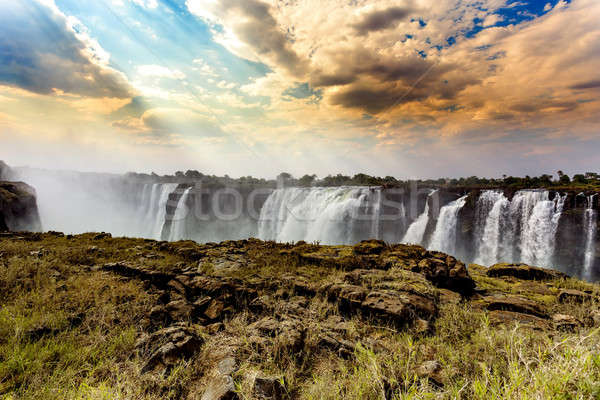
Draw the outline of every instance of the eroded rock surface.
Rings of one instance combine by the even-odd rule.
[[[22,182],[12,182],[0,181],[0,231],[40,231],[42,228],[38,210],[35,190],[30,186]]]

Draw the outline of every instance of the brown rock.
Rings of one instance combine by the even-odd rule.
[[[203,252],[196,248],[190,247],[184,247],[176,250],[176,254],[187,260],[192,261],[197,261],[201,259],[204,255]]]
[[[428,252],[426,255],[427,257],[418,262],[418,264],[412,268],[413,271],[423,274],[427,280],[433,283],[436,287],[449,289],[464,294],[470,294],[475,287],[475,283],[469,275],[467,269],[463,263],[458,261],[453,257],[441,253],[433,252]]]
[[[460,294],[456,292],[452,291],[448,289],[439,289],[440,303],[445,304],[459,304],[462,298]]]
[[[510,325],[517,323],[522,326],[538,330],[545,330],[551,328],[546,320],[533,315],[509,311],[496,310],[489,313],[489,320],[492,325]]]
[[[555,329],[565,331],[573,331],[583,326],[582,322],[570,315],[562,314],[554,314],[552,317]]]
[[[558,297],[558,301],[562,303],[566,302],[570,302],[583,303],[584,301],[588,301],[592,299],[592,296],[589,294],[578,290],[570,289],[564,289],[559,292]]]
[[[487,310],[492,311],[496,310],[507,311],[533,315],[542,318],[548,318],[547,314],[537,302],[518,296],[504,295],[485,296],[482,300]]]
[[[169,302],[165,307],[172,320],[177,321],[182,321],[191,320],[195,308],[193,304],[191,304],[184,300],[177,300]]]
[[[362,312],[373,316],[385,322],[388,322],[398,326],[413,322],[418,317],[430,319],[437,313],[437,308],[434,301],[426,297],[417,295],[410,293],[401,293],[393,291],[382,291],[371,291],[361,304],[361,310]]]
[[[281,379],[274,377],[258,376],[254,378],[253,392],[254,396],[258,399],[271,400],[278,400],[283,399],[286,393],[285,386],[281,383]]]
[[[136,343],[136,347],[142,356],[150,355],[148,360],[142,369],[143,373],[161,367],[163,368],[171,366],[181,359],[188,359],[193,356],[203,343],[203,340],[198,336],[194,330],[182,324],[177,324],[157,331],[150,335],[146,334],[142,335]]]
[[[220,374],[225,375],[231,375],[235,372],[237,371],[237,361],[232,357],[227,357],[219,362],[217,366],[217,369]]]
[[[386,248],[386,243],[380,240],[365,240],[353,246],[353,252],[358,255],[377,255],[382,253]]]
[[[222,313],[225,307],[224,303],[218,300],[213,299],[208,306],[204,313],[205,316],[212,320],[222,319]]]
[[[508,276],[525,280],[552,280],[566,277],[566,275],[560,272],[553,270],[536,267],[523,264],[518,264],[500,263],[492,266],[486,272],[488,276],[495,277],[501,277]]]
[[[155,305],[150,311],[148,315],[150,322],[155,326],[163,326],[169,322],[170,322],[170,316],[165,306],[161,305]]]
[[[360,307],[367,294],[367,290],[360,286],[345,284],[337,284],[330,286],[327,290],[327,294],[330,301],[337,301],[341,309],[345,311],[349,311],[354,310]]]
[[[233,379],[230,375],[225,375],[219,374],[211,380],[209,384],[206,389],[202,395],[201,400],[235,400],[239,399],[239,397],[235,390],[235,385]]]

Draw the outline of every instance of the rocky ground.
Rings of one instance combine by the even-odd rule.
[[[598,398],[600,394],[600,286],[568,278],[560,273],[524,265],[467,266],[450,256],[418,247],[370,241],[351,246],[321,246],[307,243],[281,244],[251,240],[199,245],[193,242],[170,243],[139,239],[113,238],[106,234],[65,235],[54,233],[0,233],[0,398],[76,398],[297,399],[526,398]]]

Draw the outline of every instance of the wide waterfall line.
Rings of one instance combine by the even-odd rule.
[[[318,187],[314,188],[295,188],[277,189],[268,197],[261,210],[258,227],[258,236],[264,240],[273,240],[281,242],[291,242],[303,240],[309,242],[319,242],[325,244],[350,244],[361,240],[379,236],[379,225],[381,209],[381,188],[355,187]]]
[[[587,196],[587,203],[584,218],[584,228],[586,229],[585,238],[585,244],[583,272],[584,278],[590,279],[592,275],[592,269],[595,252],[595,243],[597,227],[597,213],[593,206],[594,199],[596,194]]]
[[[443,252],[451,254],[454,254],[456,249],[456,235],[458,220],[458,214],[460,210],[466,203],[467,196],[464,196],[442,207],[437,221],[436,226],[428,247],[429,249]]]
[[[563,250],[556,242],[558,229],[567,195],[543,190],[519,190],[509,199],[502,190],[485,190],[476,195],[473,206],[461,213],[472,193],[442,206],[436,219],[431,196],[437,191],[431,191],[426,199],[406,196],[394,197],[395,193],[379,187],[314,187],[310,188],[287,188],[274,190],[261,205],[259,219],[244,232],[242,237],[255,237],[282,242],[296,242],[300,240],[325,244],[353,244],[365,239],[382,238],[387,241],[417,244],[436,250],[459,256],[465,261],[489,266],[499,262],[522,262],[548,268],[558,267],[555,263]],[[224,239],[232,237],[232,221],[217,220],[199,225],[200,221],[186,217],[188,207],[196,205],[190,189],[181,189],[176,204],[167,205],[169,195],[177,190],[178,184],[149,184],[139,188],[137,198],[140,203],[136,214],[139,224],[140,236],[161,239],[161,231],[167,240],[194,239],[200,241],[212,241],[215,236]],[[579,264],[576,271],[588,278],[594,276],[597,213],[594,196],[588,196],[581,222],[580,259],[571,261]],[[417,198],[422,211],[415,219],[408,219],[405,210],[416,205]],[[458,243],[459,238],[472,243]],[[571,224],[572,217],[564,223]]]
[[[423,245],[424,236],[427,226],[429,219],[429,198],[438,190],[432,190],[429,194],[425,202],[425,206],[424,210],[413,222],[408,228],[401,242],[403,243]]]

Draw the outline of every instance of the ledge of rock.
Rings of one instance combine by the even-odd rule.
[[[566,275],[558,271],[541,268],[524,264],[518,264],[501,263],[491,266],[487,271],[487,275],[491,277],[512,277],[524,280],[535,280],[546,281],[556,279],[562,279],[567,277]]]

